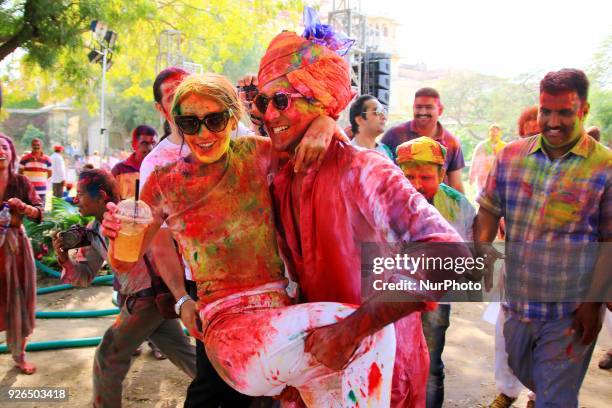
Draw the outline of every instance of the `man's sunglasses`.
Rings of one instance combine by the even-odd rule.
[[[231,115],[229,110],[211,113],[200,119],[195,115],[178,115],[174,116],[175,125],[185,134],[191,135],[200,133],[202,123],[209,131],[214,133],[221,132],[226,128]]]
[[[367,113],[373,113],[378,117],[382,117],[380,116],[387,117],[388,117],[388,110],[383,107],[377,107],[375,110],[371,111],[366,111],[362,112],[361,116],[365,119],[367,119],[366,116]]]
[[[258,94],[254,101],[255,104],[258,110],[263,114],[265,113],[271,100],[277,110],[286,110],[289,106],[291,98],[303,98],[304,96],[298,93],[275,92],[271,98],[263,94]]]

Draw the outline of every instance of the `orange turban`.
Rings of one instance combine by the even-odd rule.
[[[346,107],[355,94],[352,90],[348,63],[334,51],[324,46],[313,42],[292,32],[285,31],[279,34],[272,40],[261,61],[259,69],[258,78],[260,88],[272,81],[285,75],[292,86],[301,94],[307,98],[313,99],[322,103],[328,115],[333,118],[337,118],[342,110]]]

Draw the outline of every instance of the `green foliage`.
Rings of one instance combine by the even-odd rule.
[[[42,107],[43,105],[37,98],[35,94],[20,95],[18,94],[8,93],[5,95],[3,95],[3,107],[7,108],[24,109],[36,109]]]
[[[45,104],[54,103],[72,96],[92,113],[97,110],[101,70],[101,66],[88,63],[86,46],[91,43],[90,20],[98,19],[106,22],[111,30],[118,33],[117,45],[113,55],[113,64],[107,75],[107,94],[128,99],[125,103],[131,104],[130,98],[139,97],[145,101],[152,101],[151,85],[156,73],[157,58],[160,51],[160,33],[165,30],[177,30],[181,32],[181,52],[185,59],[201,65],[204,71],[224,73],[234,79],[245,73],[255,71],[268,41],[282,29],[297,29],[303,7],[303,0],[213,0],[205,2],[198,0],[132,0],[128,2],[116,0],[45,1],[41,0],[25,0],[14,7],[12,25],[0,28],[0,44],[5,37],[1,34],[14,32],[24,18],[25,4],[54,3],[45,13],[63,24],[58,25],[72,38],[63,42],[56,40],[47,51],[49,55],[43,56],[40,50],[27,47],[22,75],[31,80],[37,78],[40,82],[40,100]],[[11,14],[6,6],[0,1],[0,23]],[[160,70],[166,66],[162,57]],[[78,25],[79,29],[71,30]]]
[[[114,95],[107,99],[108,107],[107,112],[113,119],[112,125],[114,130],[119,132],[125,135],[129,135],[134,128],[142,124],[147,124],[155,128],[159,127],[159,114],[155,109],[153,103],[138,96],[130,97],[123,97],[120,95]]]
[[[444,107],[443,119],[449,120],[453,123],[447,127],[461,140],[463,153],[466,160],[471,160],[473,150],[478,142],[487,138],[489,125],[496,123],[502,128],[503,138],[507,141],[514,140],[517,136],[517,122],[521,112],[525,108],[537,103],[537,83],[534,77],[526,75],[513,79],[509,79],[463,71],[454,74],[438,82],[434,86],[440,93]]]
[[[22,137],[21,138],[20,142],[23,147],[30,148],[32,140],[37,138],[42,140],[44,145],[46,138],[44,132],[33,125],[32,124],[28,124]]]
[[[612,143],[612,90],[606,90],[596,89],[591,91],[589,99],[591,108],[591,111],[587,120],[588,125],[594,125],[600,127],[601,137],[601,142],[609,147]]]
[[[52,243],[52,237],[56,232],[63,231],[76,224],[85,225],[94,219],[91,217],[82,217],[79,213],[78,208],[59,198],[52,197],[52,209],[50,214],[46,214],[42,222],[38,224],[24,217],[24,224],[27,234],[31,241],[36,257],[40,259],[49,266],[54,266],[57,264],[53,250]]]
[[[612,34],[609,34],[602,42],[593,56],[591,65],[588,74],[592,87],[599,89],[609,89],[612,85]]]
[[[26,51],[25,60],[46,69],[52,68],[63,50],[68,49],[73,51],[83,46],[81,34],[86,31],[91,20],[95,19],[108,2],[100,0],[82,0],[78,1],[64,0],[27,0],[21,1],[2,2],[0,10],[0,61],[19,47]]]
[[[591,111],[587,120],[588,124],[598,126],[601,132],[601,142],[609,146],[612,142],[612,33],[606,37],[594,55],[588,75],[591,85],[589,99]]]

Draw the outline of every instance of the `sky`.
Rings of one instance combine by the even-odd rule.
[[[606,36],[612,35],[612,0],[512,0],[508,1],[490,0],[435,0],[431,1],[393,0],[362,0],[361,5],[363,13],[392,16],[401,23],[399,49],[401,56],[409,63],[424,62],[429,69],[444,68],[462,68],[502,76],[512,76],[524,73],[542,73],[565,67],[587,69],[593,54]]]

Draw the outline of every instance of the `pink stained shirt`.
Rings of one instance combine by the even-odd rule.
[[[320,170],[306,175],[301,186],[299,229],[293,219],[291,183],[294,174],[290,163],[286,164],[275,177],[272,188],[279,235],[279,246],[290,274],[300,285],[304,301],[330,301],[361,304],[361,244],[368,242],[462,242],[461,237],[427,200],[414,189],[398,167],[379,154],[371,150],[360,149],[333,139]],[[425,402],[425,389],[428,373],[428,355],[418,312],[395,322],[398,348],[396,354],[393,384],[392,406],[411,407],[423,407]]]

